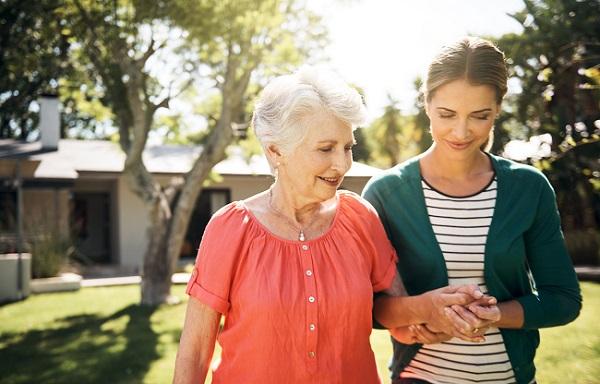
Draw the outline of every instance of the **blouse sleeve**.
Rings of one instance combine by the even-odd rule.
[[[536,293],[517,298],[524,310],[524,328],[538,328],[554,326],[568,323],[577,317],[581,308],[581,296],[577,280],[570,257],[567,251],[560,225],[560,219],[555,199],[555,194],[547,180],[544,177],[536,214],[533,224],[524,236],[528,263],[535,282]]]
[[[228,311],[230,303],[229,298],[230,287],[234,276],[238,258],[243,246],[245,225],[248,221],[244,214],[232,204],[222,209],[213,216],[207,226],[203,235],[192,274],[187,286],[186,293],[194,297],[223,315]]]
[[[373,253],[374,257],[371,277],[374,292],[382,291],[390,287],[396,273],[397,253],[390,243],[382,224],[379,219],[375,211],[373,209],[372,216],[373,222],[371,228],[374,249]]]
[[[355,195],[356,204],[360,206],[361,214],[357,219],[364,223],[365,229],[362,240],[367,248],[367,252],[371,257],[371,280],[374,292],[382,291],[390,287],[396,272],[397,255],[389,240],[382,224],[376,211],[370,203],[357,195]]]

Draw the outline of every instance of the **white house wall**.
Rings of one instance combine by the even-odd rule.
[[[125,179],[121,176],[118,180],[117,195],[118,207],[117,211],[118,223],[118,243],[120,265],[134,272],[141,272],[144,255],[148,241],[147,236],[148,215],[146,209],[139,198],[131,192]],[[206,186],[205,189],[229,190],[231,201],[242,200],[267,189],[273,182],[273,177],[264,175],[251,176],[245,175],[225,175],[217,182],[213,182]],[[369,177],[352,177],[345,180],[342,187],[360,194]],[[157,179],[164,185],[170,177],[162,176]]]
[[[119,264],[127,269],[135,273],[141,273],[142,269],[143,258],[147,244],[148,212],[141,199],[132,192],[124,176],[120,176],[117,182],[117,206],[117,222],[119,242],[118,246],[119,252]]]

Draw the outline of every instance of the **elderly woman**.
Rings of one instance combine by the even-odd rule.
[[[430,64],[424,90],[426,112],[430,119],[433,144],[426,152],[395,167],[370,181],[363,194],[377,210],[395,248],[402,256],[397,266],[409,294],[417,294],[449,284],[477,284],[497,299],[499,312],[493,316],[476,306],[453,306],[451,315],[466,321],[473,336],[484,336],[485,340],[477,344],[459,339],[428,325],[404,327],[405,319],[394,311],[393,300],[387,299],[388,305],[377,305],[376,317],[394,335],[393,384],[436,383],[531,383],[535,381],[534,355],[539,342],[538,329],[568,323],[577,317],[581,306],[581,298],[576,278],[563,238],[553,190],[544,175],[533,167],[515,163],[488,153],[494,121],[500,112],[500,104],[507,90],[507,70],[503,53],[489,41],[475,38],[467,38],[445,47]]]
[[[368,203],[353,193],[337,191],[352,163],[353,130],[363,119],[365,112],[361,98],[356,91],[330,75],[307,68],[295,74],[276,78],[264,90],[254,112],[253,126],[275,175],[275,182],[268,190],[244,200],[228,204],[213,216],[203,236],[194,270],[187,289],[190,298],[176,363],[174,383],[204,382],[217,337],[222,349],[222,361],[213,374],[213,383],[378,383],[379,379],[369,340],[372,327],[373,292],[391,289],[401,295],[401,285],[396,272],[396,255],[374,210]],[[481,297],[481,293],[472,286],[439,290],[424,295],[400,299],[397,307],[406,309],[397,319],[404,324],[432,322],[452,333],[453,325],[443,314],[443,306],[465,304]],[[221,315],[225,317],[224,327],[218,332]]]

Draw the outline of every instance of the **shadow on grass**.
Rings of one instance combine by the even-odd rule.
[[[131,305],[107,317],[95,315],[82,315],[66,317],[51,325],[53,329],[35,330],[25,333],[4,333],[0,335],[0,345],[4,346],[0,351],[0,376],[2,383],[124,383],[138,383],[142,381],[151,363],[159,357],[157,350],[158,336],[151,328],[150,317],[156,308]]]

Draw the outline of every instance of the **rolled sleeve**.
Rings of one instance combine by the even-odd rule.
[[[215,214],[207,226],[203,235],[198,252],[194,268],[186,289],[187,294],[194,297],[222,314],[226,314],[230,306],[230,291],[240,255],[243,250],[246,218],[244,213],[231,204]]]
[[[219,296],[209,291],[203,287],[200,283],[197,278],[199,274],[197,269],[194,267],[191,278],[187,285],[186,292],[189,295],[194,297],[218,312],[222,314],[226,314],[229,308],[229,303],[227,299]]]
[[[390,287],[396,272],[396,264],[398,260],[396,252],[389,240],[377,213],[373,207],[369,205],[370,237],[372,249],[371,253],[373,257],[371,275],[371,279],[374,292],[382,291]]]

